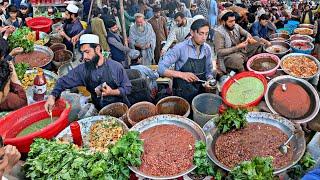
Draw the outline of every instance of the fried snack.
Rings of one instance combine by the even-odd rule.
[[[312,76],[316,74],[318,70],[318,67],[316,63],[307,57],[305,56],[291,56],[289,57],[288,57],[282,62],[283,68],[289,72],[291,74],[297,77],[304,78]]]

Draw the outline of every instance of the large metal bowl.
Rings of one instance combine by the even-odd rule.
[[[290,121],[280,116],[268,113],[262,112],[249,112],[246,117],[248,122],[257,122],[272,125],[282,130],[288,137],[292,135],[295,130],[294,124]],[[213,120],[207,122],[207,123],[203,128],[204,132],[205,130],[206,138],[207,152],[209,157],[216,165],[225,170],[229,172],[231,169],[227,167],[220,162],[215,155],[213,151],[216,141],[220,134],[216,130]],[[275,169],[273,174],[279,174],[285,171],[294,165],[300,160],[304,153],[306,148],[306,144],[303,131],[300,130],[300,133],[296,133],[291,141],[293,146],[293,160],[291,164],[284,167],[280,169]]]
[[[37,51],[42,52],[48,55],[49,57],[48,62],[40,67],[41,68],[45,69],[52,61],[54,56],[54,54],[52,50],[46,46],[38,45],[34,45],[34,51]],[[28,59],[26,59],[22,62],[28,63]],[[16,57],[19,56],[18,54]],[[31,67],[34,68],[36,67]]]
[[[313,78],[319,74],[320,72],[320,64],[318,60],[314,57],[310,55],[301,53],[291,53],[287,55],[285,55],[285,56],[281,58],[281,61],[280,66],[283,71],[287,74],[297,78],[306,79],[304,80],[309,80]],[[294,75],[288,71],[283,67],[283,62],[286,58],[291,57],[293,56],[305,56],[312,60],[313,61],[317,64],[318,69],[317,73],[314,74],[314,75],[307,77],[299,77]]]
[[[124,122],[117,118],[109,116],[93,116],[83,119],[79,120],[78,122],[80,126],[80,129],[84,144],[85,145],[89,145],[89,139],[90,129],[93,124],[100,121],[109,121],[114,120],[121,125],[124,131],[124,133],[128,132],[129,130],[127,126]],[[70,126],[68,126],[56,136],[56,139],[60,139],[61,138],[71,143],[73,142],[71,133]]]
[[[290,36],[288,34],[284,33],[274,33],[276,34],[271,34],[269,38],[271,42],[272,41],[280,41],[284,42],[289,40]]]
[[[268,84],[267,90],[265,94],[265,100],[268,107],[272,113],[277,114],[279,113],[273,108],[272,103],[272,98],[271,98],[275,89],[278,85],[277,83],[286,83],[290,82],[295,83],[299,85],[304,88],[310,97],[311,102],[310,106],[311,105],[310,109],[307,114],[303,117],[298,119],[290,119],[295,123],[305,123],[310,121],[315,118],[319,111],[319,96],[316,90],[310,83],[305,80],[293,77],[288,75],[283,75],[285,76],[280,76],[275,78],[271,80]]]
[[[299,40],[303,40],[311,42],[315,41],[314,40],[311,36],[305,35],[295,34],[290,36],[290,41]]]
[[[283,47],[287,48],[287,50],[282,52],[279,52],[279,53],[267,50],[268,46],[269,48],[270,46],[266,45],[263,46],[264,51],[268,53],[276,55],[280,58],[287,54],[290,50],[290,46],[287,42],[281,41],[271,41],[270,44],[271,42],[271,46],[272,46],[277,45],[283,46]]]
[[[205,141],[205,135],[200,126],[193,121],[187,118],[181,116],[175,115],[158,115],[146,119],[134,125],[130,130],[131,131],[137,131],[141,133],[142,132],[155,126],[167,124],[168,125],[175,125],[184,128],[193,134],[194,138],[198,141],[203,140],[201,141]],[[136,167],[129,166],[129,167],[132,171],[138,175],[148,179],[157,179],[162,180],[169,179],[173,179],[184,176],[192,171],[197,167],[193,165],[193,166],[186,171],[176,175],[172,176],[160,176],[162,177],[148,175],[142,172]]]

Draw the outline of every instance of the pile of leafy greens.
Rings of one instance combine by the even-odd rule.
[[[255,157],[253,160],[249,161],[245,161],[240,164],[234,168],[232,170],[227,178],[227,179],[238,180],[273,180],[273,174],[272,157]]]
[[[312,168],[313,168],[316,163],[316,162],[308,151],[304,155],[297,164],[290,168],[287,172],[288,176],[293,179],[301,179],[301,177],[305,175],[306,172]]]
[[[56,141],[50,141],[43,139],[36,139],[32,145],[26,162],[24,166],[24,169],[26,173],[26,177],[32,179],[106,179],[115,180],[129,179],[129,172],[128,165],[136,166],[140,166],[141,162],[140,158],[143,151],[143,143],[139,138],[139,132],[131,131],[126,134],[113,146],[107,152],[93,152],[88,149],[78,149],[75,145],[67,143],[63,143]]]
[[[222,175],[220,171],[213,168],[215,166],[208,160],[207,155],[206,144],[202,141],[198,141],[195,145],[195,151],[194,155],[193,160],[194,165],[197,166],[195,170],[193,171],[191,175],[196,176],[204,177],[209,176],[214,176],[216,180],[220,180],[222,179]]]
[[[29,64],[27,63],[19,63],[14,65],[15,67],[16,72],[19,80],[21,81],[24,77],[25,74],[29,67]]]
[[[246,114],[249,112],[245,109],[236,109],[228,108],[220,117],[215,120],[215,124],[217,128],[220,133],[225,133],[230,131],[234,129],[239,129],[245,127],[247,123],[246,116]]]
[[[23,28],[19,28],[12,33],[9,37],[8,40],[9,46],[11,50],[18,47],[22,47],[26,53],[32,52],[34,49],[34,42],[29,37],[32,32],[28,27],[21,27]]]

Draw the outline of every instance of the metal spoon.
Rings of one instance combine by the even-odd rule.
[[[275,81],[275,83],[276,83],[280,85],[281,85],[282,90],[285,91],[287,90],[286,84]],[[271,80],[271,78],[269,77],[265,77],[269,80]]]
[[[207,83],[208,82],[210,86],[215,86],[216,84],[216,80],[214,79],[206,81],[202,80],[199,79],[198,82],[205,83]]]
[[[287,145],[294,136],[294,135],[293,133],[285,143],[280,145],[278,149],[279,149],[279,150],[282,154],[286,154],[288,152],[288,148],[291,148]]]
[[[51,121],[52,124],[53,120],[52,109],[49,113]]]

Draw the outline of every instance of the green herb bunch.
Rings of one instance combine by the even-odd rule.
[[[15,67],[16,72],[19,80],[21,81],[24,77],[24,75],[28,69],[29,68],[29,64],[27,63],[19,63],[14,65]]]
[[[103,153],[101,152],[93,152],[88,149],[80,149],[69,143],[65,144],[59,143],[56,141],[50,141],[43,139],[36,139],[32,145],[26,162],[23,169],[26,171],[26,177],[32,179],[101,179],[120,180],[129,178],[129,172],[128,165],[136,166],[140,166],[141,162],[140,158],[143,151],[143,143],[139,138],[139,133],[137,132],[131,131],[126,134],[108,151]]]
[[[220,180],[222,179],[222,175],[220,172],[220,171],[213,169],[214,165],[208,160],[207,155],[206,144],[202,141],[198,141],[195,145],[195,151],[194,155],[193,160],[194,165],[197,166],[196,169],[192,172],[197,176],[205,177],[208,176],[214,176],[216,180]]]
[[[23,28],[19,28],[12,33],[8,38],[8,40],[9,46],[11,50],[18,47],[22,47],[26,53],[31,52],[34,50],[34,43],[32,40],[28,39],[28,35],[33,32],[27,27],[21,27]]]
[[[273,180],[273,174],[272,157],[256,157],[251,161],[245,161],[240,164],[234,168],[233,168],[228,177],[228,179],[237,180]]]
[[[309,152],[306,152],[302,158],[301,158],[299,162],[287,171],[288,176],[293,179],[301,179],[301,178],[309,169],[313,168],[316,163],[316,162],[313,158]]]
[[[228,108],[220,117],[215,120],[215,124],[217,128],[220,133],[225,133],[230,131],[234,129],[239,129],[245,127],[247,123],[246,116],[246,114],[249,112],[245,109],[236,109]]]

